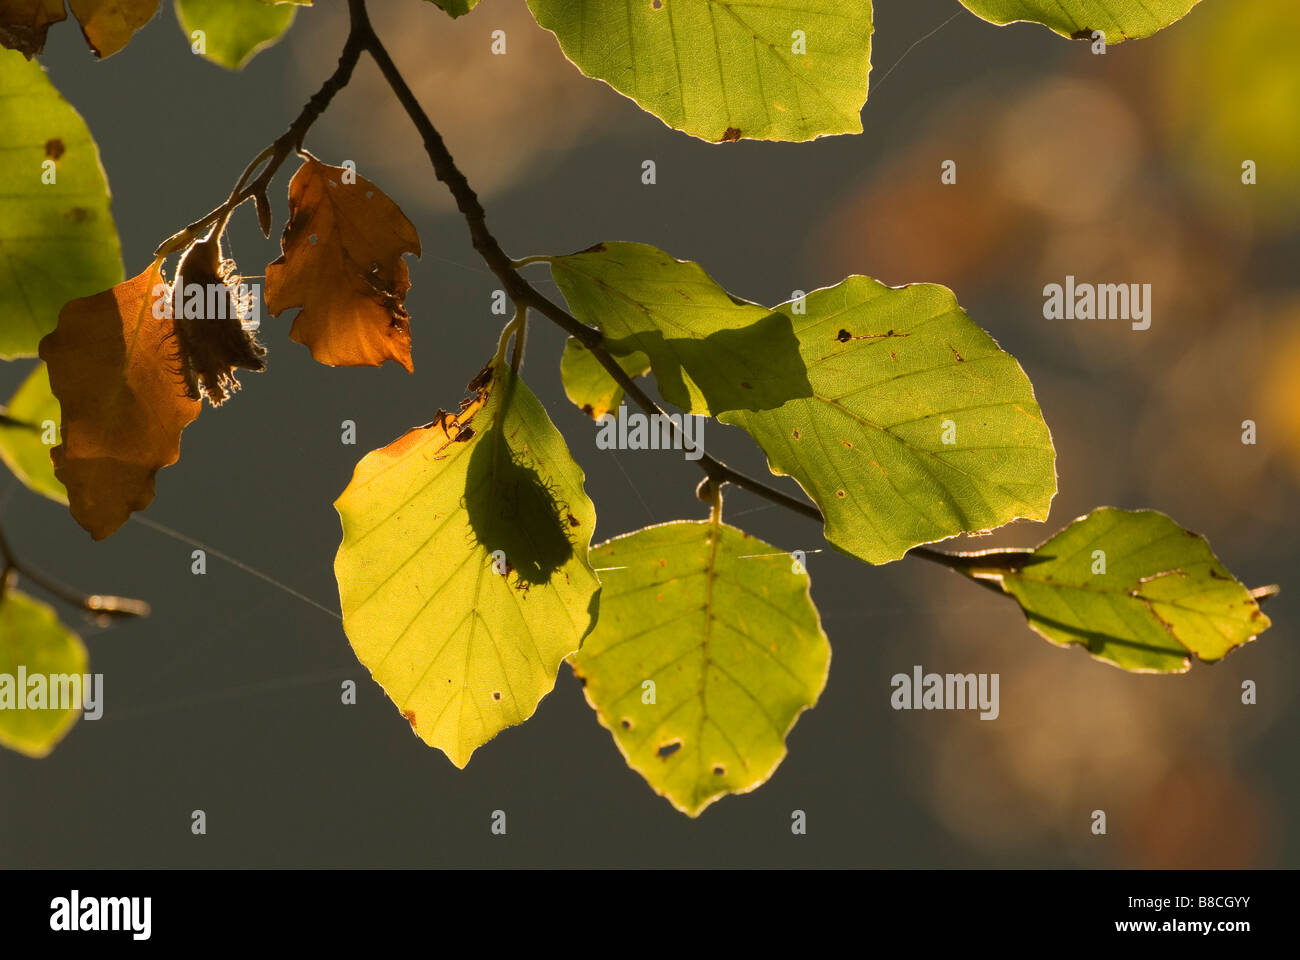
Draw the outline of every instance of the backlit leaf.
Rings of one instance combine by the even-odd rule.
[[[873,563],[891,562],[919,544],[998,527],[1017,518],[1044,519],[1056,488],[1053,446],[1029,381],[1019,364],[963,313],[950,290],[933,284],[891,288],[865,277],[854,277],[771,310],[731,296],[698,268],[645,245],[610,242],[571,256],[551,258],[553,274],[575,316],[601,329],[607,347],[616,354],[639,349],[649,355],[662,397],[693,414],[709,414],[747,430],[765,450],[773,473],[793,476],[823,511],[827,539],[843,551]]]
[[[54,328],[59,310],[66,301],[106,289],[123,279],[123,269],[117,232],[111,215],[108,187],[95,142],[79,114],[59,95],[38,62],[26,62],[17,52],[0,51],[0,181],[5,186],[0,226],[0,358],[35,355],[40,338]]]
[[[595,420],[621,405],[624,392],[595,357],[578,339],[572,337],[567,340],[561,360],[561,378],[568,399]],[[615,357],[621,368],[632,377],[641,376],[650,371],[650,362],[646,355],[638,351],[624,357]]]
[[[1215,662],[1271,626],[1250,592],[1223,567],[1204,538],[1180,527],[1166,515],[1152,510],[1128,511],[1104,506],[1077,520],[1026,556],[1014,551],[1012,559],[999,562],[1000,551],[971,555],[967,576],[996,582],[1020,604],[1032,629],[1059,645],[1080,644],[1098,659],[1134,672],[1178,673],[1189,669],[1192,655],[1203,661]]]
[[[473,752],[507,726],[524,722],[554,685],[560,662],[577,649],[593,618],[599,584],[586,556],[596,514],[583,489],[583,474],[535,396],[505,365],[490,365],[469,385],[473,395],[455,415],[445,413],[360,460],[351,482],[336,502],[344,535],[335,563],[345,630],[356,653],[421,738],[463,769]]]
[[[189,38],[196,29],[204,32],[204,47],[202,54],[206,59],[232,70],[239,70],[257,53],[278,41],[292,24],[297,8],[293,3],[269,4],[259,0],[175,0],[175,11],[182,30]]]
[[[1094,31],[1102,30],[1109,45],[1132,39],[1147,37],[1180,19],[1201,0],[960,0],[966,7],[984,19],[1000,25],[1023,21],[1041,23],[1063,36],[1090,39]]]
[[[1191,656],[1213,663],[1268,629],[1271,623],[1248,590],[1221,564],[1206,540],[1153,510],[1118,510],[1113,507],[1101,507],[1071,524],[1034,551],[1031,558],[1007,570],[982,571],[973,567],[969,575],[996,581],[1019,602],[1032,628],[1057,644],[1082,644],[1093,657],[1138,673],[1181,673],[1191,667]]]
[[[28,691],[17,688],[20,666],[27,678],[40,674],[48,685],[49,676],[86,675],[89,657],[80,638],[62,625],[50,607],[10,587],[0,597],[0,708],[0,745],[34,758],[45,757],[71,728],[81,713],[80,706],[51,710],[48,689],[43,709],[15,709],[16,701],[8,702],[9,697],[26,697]]]
[[[283,255],[267,267],[264,299],[269,313],[277,316],[286,309],[301,307],[289,334],[294,341],[307,345],[318,362],[340,366],[378,366],[391,359],[412,371],[410,320],[403,303],[411,284],[403,253],[421,254],[417,231],[395,203],[370,182],[346,168],[329,166],[309,158],[296,172],[289,185],[290,218],[282,238]]]
[[[735,298],[715,283],[697,263],[681,261],[653,247],[639,243],[610,242],[571,255],[549,258],[554,278],[576,318],[601,329],[607,349],[618,357],[639,352],[648,355],[662,397],[687,413],[713,416],[732,409],[771,409],[797,397],[812,395],[790,319],[762,306]]]
[[[16,477],[30,489],[66,505],[67,491],[55,475],[51,455],[52,445],[58,442],[59,405],[50,388],[47,368],[41,363],[31,372],[3,410],[8,422],[0,421],[0,456]]]
[[[68,0],[69,6],[79,22],[88,46],[97,57],[106,58],[124,48],[135,33],[152,19],[158,8],[159,0]]]
[[[875,564],[895,561],[916,545],[998,527],[1018,518],[1045,519],[1056,490],[1055,451],[1030,382],[1018,363],[960,309],[950,289],[925,283],[893,289],[863,276],[808,294],[800,315],[794,301],[776,308],[791,319],[815,394],[767,411],[731,411],[718,418],[746,429],[765,450],[772,473],[792,475],[823,511],[826,539],[843,551]]]
[[[768,780],[786,754],[785,738],[801,712],[815,704],[827,681],[830,647],[809,594],[809,576],[789,555],[726,524],[681,521],[652,527],[608,541],[591,550],[592,563],[601,570],[602,588],[598,623],[573,661],[587,698],[632,768],[679,810],[693,817],[725,794],[749,792]]]
[[[159,261],[140,274],[104,292],[69,302],[61,311],[57,328],[41,341],[39,353],[48,366],[50,383],[62,409],[62,442],[52,453],[57,477],[67,488],[72,516],[98,540],[108,536],[124,523],[132,511],[144,509],[153,500],[156,471],[178,460],[181,433],[198,415],[201,403],[186,396],[173,337],[173,325],[163,309],[170,292],[163,278]]]
[[[755,0],[742,4],[711,0],[527,0],[538,22],[556,35],[566,56],[586,75],[604,81],[673,128],[713,142],[745,138],[793,141],[809,140],[822,135],[861,132],[860,111],[867,97],[873,24],[871,0]]]

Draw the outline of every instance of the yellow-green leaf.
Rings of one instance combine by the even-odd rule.
[[[424,742],[443,750],[457,767],[464,767],[474,750],[507,726],[524,722],[553,687],[560,662],[578,648],[593,619],[599,582],[586,557],[596,513],[583,488],[584,475],[535,396],[505,365],[493,363],[470,384],[472,396],[455,415],[445,413],[360,460],[352,480],[335,504],[342,520],[343,538],[335,563],[345,630],[356,653]]]
[[[1213,663],[1271,626],[1252,595],[1219,561],[1204,538],[1183,528],[1167,516],[1154,510],[1130,511],[1104,506],[1077,520],[1030,553],[993,551],[969,556],[965,575],[997,583],[1020,604],[1032,629],[1058,645],[1081,644],[1094,657],[1135,673],[1179,673],[1190,668],[1191,656]]]
[[[124,279],[118,235],[111,215],[109,190],[96,146],[82,118],[58,93],[37,61],[28,62],[19,52],[0,50],[0,180],[5,187],[0,225],[0,358],[35,355],[41,338],[55,327],[60,308],[68,301],[107,289]]]
[[[588,349],[578,339],[570,337],[567,341],[561,359],[561,378],[567,397],[586,414],[595,420],[620,406],[625,392]],[[650,359],[643,353],[637,351],[626,356],[615,358],[624,372],[633,377],[641,376],[650,371]]]
[[[682,521],[650,527],[593,547],[592,562],[603,571],[599,621],[573,661],[587,698],[629,764],[679,810],[693,817],[726,794],[749,792],[768,780],[786,755],[786,737],[801,712],[815,704],[827,680],[831,649],[810,596],[808,575],[790,555],[723,523]]]
[[[80,638],[62,625],[51,608],[16,590],[6,589],[0,597],[0,745],[34,758],[46,756],[71,728],[81,713],[80,706],[52,709],[53,699],[49,694],[50,677],[60,690],[71,690],[71,685],[64,686],[63,680],[76,675],[78,691],[87,672],[88,654]],[[20,668],[25,678],[41,677],[46,689],[41,708],[35,708],[27,689],[19,689]],[[22,698],[25,709],[17,709],[18,698]]]
[[[63,504],[68,504],[66,487],[56,478],[51,457],[51,448],[59,443],[60,406],[51,389],[46,365],[41,362],[24,381],[5,408],[0,411],[5,416],[0,421],[0,456],[16,477],[32,490]]]
[[[1147,37],[1185,16],[1201,0],[960,0],[966,7],[982,18],[1000,25],[1025,21],[1039,23],[1066,37],[1090,39],[1094,31],[1103,31],[1107,44],[1112,45],[1126,40]]]
[[[193,45],[199,42],[194,36],[194,31],[202,31],[202,47],[197,51],[207,59],[230,70],[239,70],[260,51],[277,42],[293,23],[297,6],[292,3],[269,4],[260,0],[175,0],[176,15],[182,29]]]
[[[730,295],[697,266],[641,244],[606,243],[569,256],[549,258],[555,279],[576,318],[601,329],[605,346],[616,355],[638,350],[648,355],[662,397],[680,408],[743,427],[765,450],[773,473],[793,476],[821,509],[828,541],[845,552],[876,564],[895,561],[916,545],[997,527],[1018,518],[1044,519],[1056,490],[1055,451],[1030,383],[1020,365],[962,312],[951,290],[931,283],[892,288],[858,275],[770,310]]]
[[[676,259],[650,245],[610,241],[571,255],[548,258],[553,276],[575,317],[601,330],[605,347],[617,357],[643,353],[649,358],[662,398],[694,415],[716,415],[732,409],[773,409],[792,399],[811,396],[811,388],[790,320],[784,315],[733,296],[713,281],[698,264]]]
[[[963,533],[990,530],[1018,518],[1045,519],[1056,491],[1055,451],[1031,384],[1020,365],[962,311],[950,289],[930,283],[891,288],[869,278],[857,276],[775,308],[791,318],[814,396],[794,400],[772,411],[727,411],[718,419],[745,428],[766,452],[772,473],[793,476],[823,511],[826,537],[838,549],[877,565],[898,559],[914,546]]]
[[[860,111],[867,97],[873,24],[871,0],[750,0],[744,4],[714,0],[527,0],[537,22],[556,35],[566,56],[586,75],[604,81],[673,128],[712,142],[746,139],[805,141],[824,135],[861,132]]]

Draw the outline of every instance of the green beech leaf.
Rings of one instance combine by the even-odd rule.
[[[599,622],[571,662],[584,683],[584,693],[630,766],[679,810],[694,817],[725,794],[749,792],[768,780],[786,754],[785,739],[801,712],[815,704],[827,680],[831,649],[810,596],[808,574],[789,555],[724,523],[680,521],[642,529],[592,548],[592,562],[603,572]]]
[[[36,355],[39,340],[55,327],[59,311],[67,301],[108,289],[124,278],[117,232],[110,211],[110,195],[96,145],[81,116],[60,96],[37,61],[28,61],[17,51],[0,50],[0,182],[4,183],[3,212],[0,221],[0,358]]]
[[[673,128],[709,141],[756,139],[804,141],[823,135],[861,132],[860,111],[867,97],[872,28],[871,0],[750,0],[744,4],[715,0],[527,0],[536,21],[556,35],[566,56],[586,75],[604,81]]]
[[[826,537],[838,549],[877,565],[898,559],[913,547],[963,533],[992,529],[1019,518],[1044,520],[1056,491],[1055,451],[1031,385],[1020,365],[960,309],[952,292],[943,286],[922,283],[893,289],[867,277],[856,276],[776,308],[791,318],[814,395],[768,411],[730,411],[718,418],[746,429],[766,452],[772,473],[793,476],[823,511]]]
[[[429,0],[454,18],[457,18],[470,12],[477,4],[480,0]]]
[[[982,18],[999,25],[1025,21],[1039,23],[1066,37],[1089,39],[1094,31],[1103,31],[1107,45],[1151,35],[1185,16],[1201,0],[961,0],[964,6]]]
[[[50,607],[16,590],[6,589],[0,597],[0,708],[0,745],[34,758],[46,756],[70,729],[80,715],[80,706],[63,709],[50,709],[48,677],[86,676],[88,664],[88,654],[80,638],[62,625]],[[38,675],[46,678],[46,706],[42,709],[14,709],[17,696],[27,697],[29,691],[17,689],[20,666],[28,678]],[[30,698],[23,701],[31,707]]]
[[[923,284],[892,288],[860,276],[771,309],[732,297],[696,266],[641,244],[608,243],[571,256],[551,258],[552,274],[576,317],[601,329],[606,346],[616,354],[638,349],[648,354],[662,397],[690,413],[714,415],[749,432],[765,451],[773,473],[793,476],[823,511],[827,540],[843,551],[876,564],[894,561],[919,544],[994,528],[1018,518],[1044,519],[1056,490],[1055,451],[1030,383],[1019,364],[966,316],[947,287]]]
[[[175,0],[176,14],[183,32],[190,38],[196,29],[204,32],[204,48],[201,53],[205,58],[230,70],[239,70],[260,51],[277,42],[294,21],[297,3],[266,3],[261,0]]]
[[[19,480],[32,490],[66,505],[68,501],[65,487],[55,476],[51,455],[52,446],[59,444],[60,405],[51,390],[46,366],[42,363],[37,366],[17,390],[6,407],[0,409],[0,457]]]
[[[593,419],[599,419],[605,414],[618,408],[623,399],[624,391],[588,349],[576,338],[570,337],[566,342],[561,361],[561,378],[566,394],[571,401]],[[620,367],[630,376],[639,377],[650,371],[650,360],[645,354],[638,351],[624,357],[616,357]]]
[[[586,557],[596,513],[583,488],[583,474],[536,397],[506,366],[493,363],[469,384],[473,395],[455,416],[440,412],[432,424],[414,429],[359,461],[352,481],[336,502],[344,537],[335,562],[345,630],[356,654],[425,742],[444,751],[457,767],[464,767],[474,750],[507,726],[524,722],[553,687],[560,662],[578,648],[593,619],[599,583]]]
[[[1152,510],[1129,511],[1103,506],[1074,522],[1030,553],[993,551],[969,555],[968,577],[994,581],[1020,604],[1032,629],[1058,645],[1081,644],[1093,657],[1133,672],[1176,673],[1189,670],[1192,655],[1203,661],[1215,662],[1271,626],[1251,593],[1221,565],[1204,538],[1181,527],[1166,515]]]
[[[639,243],[610,242],[571,255],[549,258],[554,278],[576,318],[601,329],[606,348],[616,356],[643,353],[648,356],[662,397],[687,413],[715,416],[730,409],[772,409],[794,398],[811,396],[811,388],[790,319],[759,305],[735,298],[713,281],[697,263],[681,261],[653,247]]]

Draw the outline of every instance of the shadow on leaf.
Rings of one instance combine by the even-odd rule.
[[[776,409],[792,399],[814,396],[790,317],[773,311],[746,327],[720,330],[701,338],[666,339],[662,333],[642,330],[623,338],[605,340],[608,350],[619,357],[639,350],[649,355],[661,396],[682,409],[703,413],[693,401],[693,393],[707,405],[707,414],[716,415],[731,410],[758,411]]]
[[[516,575],[516,584],[535,585],[547,583],[553,574],[573,556],[574,550],[569,531],[570,515],[568,505],[559,501],[534,468],[517,458],[498,428],[488,428],[475,446],[467,470],[465,505],[470,525],[477,540],[489,553],[499,550],[505,555],[508,571]]]

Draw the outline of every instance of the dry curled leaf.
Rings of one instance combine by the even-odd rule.
[[[64,0],[0,0],[0,45],[20,52],[29,59],[43,51],[49,26],[65,19]]]
[[[173,306],[178,361],[188,397],[195,400],[205,395],[213,406],[219,406],[240,386],[232,371],[239,366],[258,372],[265,370],[265,349],[245,325],[249,304],[247,295],[240,292],[234,263],[221,257],[219,234],[192,243],[183,256],[177,270]]]
[[[311,158],[296,172],[289,185],[290,216],[282,238],[283,255],[267,267],[265,298],[268,311],[274,316],[291,307],[301,307],[290,333],[292,339],[309,347],[316,361],[333,366],[378,366],[391,359],[412,371],[409,317],[403,303],[411,282],[403,253],[421,254],[417,231],[395,203],[371,183],[347,168],[329,166]]]
[[[200,403],[188,397],[173,360],[172,322],[158,306],[171,293],[161,273],[161,261],[156,261],[140,274],[104,292],[68,302],[60,312],[58,326],[40,342],[40,356],[48,365],[51,387],[62,408],[62,443],[51,450],[57,478],[66,486],[72,515],[96,539],[103,539],[120,527],[133,511],[143,509],[153,500],[156,471],[177,461],[182,430],[199,415]]]
[[[109,57],[126,46],[134,34],[151,20],[157,11],[160,0],[66,0],[80,24],[85,41],[98,59]],[[64,0],[0,0],[0,45],[22,52],[28,59],[43,51],[49,26],[67,19]]]

